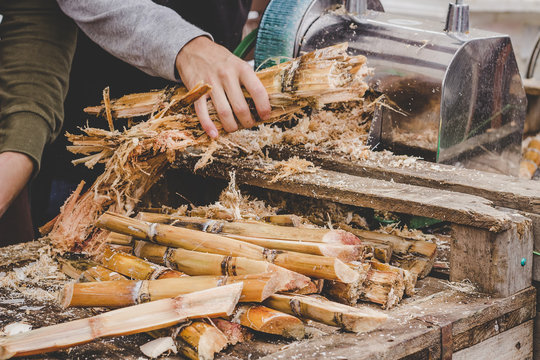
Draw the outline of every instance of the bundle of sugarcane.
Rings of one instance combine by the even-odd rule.
[[[356,229],[344,224],[339,224],[340,228],[345,229],[354,234],[367,243],[388,245],[392,246],[392,255],[391,260],[386,262],[391,262],[399,265],[402,269],[407,270],[414,275],[421,279],[428,275],[432,268],[437,254],[437,244],[427,241],[414,239],[375,231],[371,231]]]
[[[150,223],[108,212],[100,217],[96,223],[97,226],[107,230],[122,233],[143,240],[147,240],[168,246],[230,256],[243,257],[270,262],[285,268],[310,277],[341,281],[347,283],[356,281],[358,277],[357,273],[337,258],[278,250],[269,249],[256,245],[210,233],[162,224]]]
[[[286,250],[325,256],[335,257],[345,262],[362,260],[366,252],[366,248],[359,238],[348,232],[341,230],[333,230],[314,228],[294,228],[263,223],[254,221],[246,222],[236,222],[218,221],[211,219],[141,212],[137,215],[138,219],[149,222],[166,224],[219,234],[268,248]]]
[[[527,179],[531,179],[534,175],[540,166],[540,134],[530,141],[527,147],[525,148],[520,166],[520,176]]]
[[[98,338],[124,335],[164,328],[192,318],[199,318],[215,316],[226,316],[232,313],[242,293],[242,284],[238,283],[166,299],[160,300],[115,310],[92,317],[45,327],[21,334],[0,338],[0,359],[6,359],[16,356],[25,356],[53,351],[89,342]]]
[[[337,280],[331,281],[326,287],[326,293],[337,301],[348,304],[355,304],[360,300],[377,303],[384,308],[389,308],[399,303],[404,294],[413,295],[417,277],[416,273],[383,263],[372,261],[366,264],[352,262],[348,265],[358,274],[357,280],[347,283]],[[275,242],[280,244],[283,240],[257,238],[256,242],[249,241],[255,236],[237,235],[253,233],[260,236],[271,236],[290,239],[289,243],[299,245],[294,249],[300,252],[311,252],[310,248],[302,245],[311,244],[300,240],[305,238],[321,241],[325,239],[347,239],[358,242],[358,238],[352,236],[348,233],[323,229],[305,229],[264,224],[257,222],[227,222],[191,217],[167,215],[155,213],[139,213],[136,218],[148,221],[157,221],[183,227],[193,228],[212,233],[233,234],[235,239],[272,248]],[[264,262],[257,261],[254,268],[246,258],[239,262],[236,257],[229,260],[223,256],[198,253],[182,249],[170,248],[138,240],[135,246],[135,255],[170,266],[195,276],[197,270],[214,274],[226,274],[225,270],[232,264],[235,270],[242,262],[247,262],[246,266],[240,268],[251,273],[263,271],[259,264]],[[435,249],[435,244],[424,241],[409,240],[393,235],[357,230],[365,238],[369,236],[376,238],[376,241],[385,241],[395,243],[398,254],[418,253],[424,254]],[[109,240],[128,244],[133,240],[114,234]],[[317,291],[312,285],[296,291],[296,293],[307,294]],[[131,223],[131,230],[137,228]],[[263,270],[269,270],[266,265]],[[213,257],[213,261],[208,261]]]
[[[108,209],[124,214],[130,214],[139,200],[157,181],[177,154],[192,146],[205,152],[215,150],[220,146],[204,134],[192,107],[193,102],[210,91],[210,86],[201,84],[190,91],[180,88],[145,94],[135,94],[110,102],[105,95],[105,106],[86,109],[88,113],[98,114],[103,112],[108,116],[110,130],[84,128],[84,135],[67,135],[73,145],[69,147],[70,151],[88,156],[73,162],[92,167],[97,163],[105,163],[105,170],[85,194],[80,188],[67,200],[56,220],[45,228],[56,247],[60,251],[78,251],[97,252],[107,236],[100,231],[94,231],[93,225],[101,213]],[[346,55],[347,43],[316,51],[257,73],[268,92],[272,109],[270,121],[274,122],[289,118],[305,106],[321,105],[336,102],[361,101],[367,88],[363,78],[366,74],[365,57]],[[113,129],[112,116],[129,117],[149,115],[149,119],[121,132]],[[212,119],[217,122],[217,117],[213,107],[209,104]],[[210,156],[204,156],[204,160],[208,161]]]

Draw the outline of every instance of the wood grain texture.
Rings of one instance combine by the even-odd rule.
[[[242,160],[226,158],[216,158],[211,166],[201,170],[201,174],[222,178],[228,178],[231,171],[236,171],[236,178],[238,182],[269,189],[276,190],[352,205],[372,208],[378,210],[388,210],[429,217],[461,224],[489,229],[496,232],[505,230],[511,227],[512,221],[508,215],[494,208],[492,202],[477,196],[381,180],[362,177],[321,169],[314,173],[308,173],[292,175],[285,180],[272,181],[276,173],[271,169],[273,163],[255,160]],[[192,169],[196,159],[188,157],[179,160],[175,165]],[[264,172],[260,171],[264,167]]]
[[[389,158],[375,161],[369,159],[363,160],[350,160],[338,155],[308,151],[304,149],[284,146],[269,148],[269,155],[273,158],[280,160],[288,158],[295,155],[311,161],[316,165],[328,170],[332,170],[358,176],[367,177],[401,183],[470,194],[483,197],[491,201],[496,205],[540,214],[540,187],[536,181],[520,179],[515,177],[461,168],[449,165],[440,164],[419,160],[407,167],[393,165],[397,160]]]
[[[533,341],[533,321],[531,320],[506,332],[502,333],[476,345],[453,354],[453,360],[487,359],[492,360],[505,360],[514,359],[527,360],[532,359]]]
[[[495,233],[473,227],[454,224],[452,226],[452,237],[450,259],[450,281],[461,281],[468,279],[478,286],[480,291],[501,296],[509,296],[514,293],[530,286],[532,279],[532,225],[530,221],[515,224],[509,229],[500,233]],[[526,265],[522,266],[521,260],[526,258]],[[510,215],[514,217],[520,215]]]

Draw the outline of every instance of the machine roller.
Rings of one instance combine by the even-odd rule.
[[[382,106],[375,114],[370,131],[370,143],[374,149],[387,149],[399,154],[416,155],[431,161],[449,164],[460,164],[466,167],[513,175],[518,175],[521,144],[527,102],[510,38],[506,35],[470,28],[468,6],[460,0],[450,4],[446,21],[435,22],[421,18],[385,13],[379,1],[329,0],[272,0],[264,13],[258,33],[255,54],[256,67],[269,65],[316,49],[348,41],[350,53],[366,55],[373,71],[368,80],[372,91],[386,95],[388,103],[394,110]]]

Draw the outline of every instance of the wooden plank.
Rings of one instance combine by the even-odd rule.
[[[443,291],[423,299],[419,299],[415,301],[405,302],[393,311],[388,321],[380,328],[367,334],[358,335],[338,333],[293,344],[280,351],[267,355],[262,359],[277,359],[300,358],[308,360],[325,358],[362,359],[399,359],[403,358],[410,359],[426,358],[426,354],[435,359],[440,358],[441,324],[453,323],[452,332],[453,336],[459,339],[459,345],[468,344],[475,344],[475,339],[466,339],[482,324],[499,319],[500,323],[505,315],[516,311],[523,307],[530,309],[521,314],[521,319],[530,320],[533,315],[532,309],[535,301],[535,290],[531,287],[511,297],[500,299],[487,299],[481,296],[475,300],[464,293]],[[508,327],[516,324],[513,322],[508,322]],[[516,315],[506,315],[511,317]]]
[[[265,188],[287,192],[356,206],[367,207],[379,210],[393,211],[434,218],[460,224],[483,228],[496,232],[503,231],[510,228],[513,221],[509,215],[494,208],[491,202],[485,199],[471,195],[392,182],[362,177],[321,169],[313,173],[307,173],[292,175],[285,180],[273,181],[273,177],[278,173],[272,170],[272,163],[267,161],[247,159],[216,158],[211,166],[202,169],[199,173],[220,178],[228,178],[230,172],[235,171],[237,182]],[[177,166],[193,169],[196,158],[186,157],[178,160]],[[264,172],[259,170],[265,168]]]
[[[533,250],[540,252],[540,215],[528,213],[521,213],[525,216],[531,219],[533,228]],[[540,256],[536,255],[533,255],[533,281],[540,281]],[[539,184],[540,187],[540,181]]]
[[[458,352],[454,353],[452,359],[456,360],[485,359],[496,360],[521,359],[523,360],[532,359],[533,343],[533,321],[531,320],[510,330],[502,333],[483,342]]]
[[[402,183],[475,195],[491,200],[495,205],[540,214],[540,187],[537,181],[519,179],[515,177],[461,168],[449,165],[439,164],[418,160],[409,166],[399,165],[395,158],[386,158],[374,161],[370,159],[360,160],[350,160],[340,155],[309,151],[302,149],[284,146],[269,148],[269,155],[278,160],[283,160],[295,155],[311,161],[316,165],[328,170],[336,171],[358,176]]]
[[[532,223],[528,221],[524,223],[515,223],[511,229],[498,233],[489,232],[483,229],[460,225],[452,224],[452,239],[450,257],[450,281],[461,281],[467,279],[478,285],[480,291],[501,296],[508,296],[531,285],[532,277]],[[509,216],[523,218],[519,214]],[[522,264],[522,259],[525,259],[525,265]]]

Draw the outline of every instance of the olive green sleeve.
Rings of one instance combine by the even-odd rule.
[[[3,17],[0,29],[0,152],[13,151],[23,153],[32,158],[35,164],[35,170],[39,169],[43,148],[60,133],[63,121],[63,103],[67,94],[70,70],[76,43],[76,25],[61,12],[55,0],[18,0],[0,2],[0,13]]]

